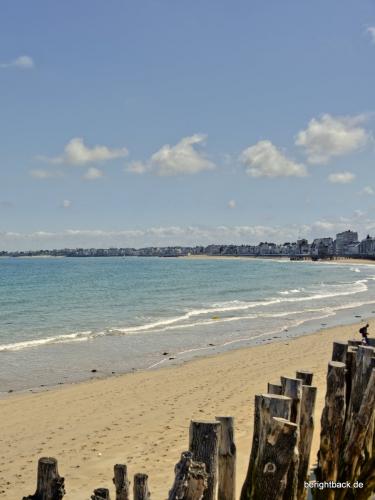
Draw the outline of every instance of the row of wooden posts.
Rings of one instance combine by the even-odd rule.
[[[314,408],[318,389],[312,385],[313,372],[297,371],[295,378],[281,376],[280,383],[268,383],[267,393],[255,395],[254,428],[247,474],[239,496],[240,500],[305,500],[310,490],[314,498],[328,500],[369,499],[375,490],[375,348],[364,346],[355,340],[347,342],[334,342],[332,357],[328,367],[325,403],[321,418],[320,448],[316,467],[310,476],[310,456],[314,425]],[[236,453],[233,418],[224,416],[209,422],[191,421],[189,433],[189,450],[183,453],[175,468],[175,478],[167,500],[236,500]],[[37,487],[34,495],[23,497],[23,500],[61,500],[65,494],[64,479],[59,475],[56,458],[41,458],[38,463]],[[134,475],[132,494],[126,465],[118,464],[114,466],[115,500],[151,500],[147,474]],[[98,488],[91,496],[91,500],[110,500],[110,491],[106,488]],[[362,489],[327,487],[331,482],[341,482],[362,483]],[[326,484],[324,489],[306,487],[306,482],[313,479],[320,484]]]

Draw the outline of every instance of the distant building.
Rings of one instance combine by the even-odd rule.
[[[317,259],[332,258],[334,254],[334,244],[333,239],[329,237],[330,238],[318,238],[314,240],[311,246],[311,256],[313,259]]]
[[[358,233],[349,230],[336,234],[335,251],[336,255],[348,255],[353,244],[358,244]]]
[[[359,254],[363,256],[371,256],[371,257],[375,256],[375,238],[368,235],[365,239],[360,242],[359,247]]]

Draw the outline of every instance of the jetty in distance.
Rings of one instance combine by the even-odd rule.
[[[305,239],[300,239],[295,242],[287,242],[280,244],[269,242],[261,242],[257,245],[212,244],[207,246],[178,246],[135,248],[70,248],[47,250],[13,251],[0,251],[0,257],[35,257],[40,256],[63,257],[126,257],[130,256],[145,257],[173,257],[196,256],[221,256],[244,257],[276,257],[289,258],[293,260],[310,260],[344,258],[375,259],[375,238],[369,235],[363,240],[358,240],[358,233],[351,230],[348,230],[337,234],[335,239],[331,237],[316,238],[310,243]]]

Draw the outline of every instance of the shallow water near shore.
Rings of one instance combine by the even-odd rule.
[[[67,259],[1,259],[0,264],[0,393],[54,385],[142,369],[152,369],[184,361],[196,356],[211,354],[225,350],[288,338],[339,324],[358,322],[360,318],[375,316],[375,268],[370,265],[356,265],[260,260],[253,259],[201,260],[146,258],[97,258]]]

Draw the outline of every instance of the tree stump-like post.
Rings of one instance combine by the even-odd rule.
[[[23,498],[23,500],[61,500],[65,494],[64,483],[64,478],[58,475],[58,464],[56,458],[47,457],[43,457],[38,460],[37,485],[35,494]]]
[[[374,352],[373,347],[359,346],[356,355],[354,379],[352,382],[352,387],[349,405],[347,412],[347,415],[345,427],[345,435],[349,436],[351,432],[351,426],[354,424],[354,420],[360,408],[362,400],[370,378],[373,365],[372,357]]]
[[[248,468],[245,480],[241,490],[240,500],[250,500],[255,483],[257,479],[255,476],[255,466],[259,450],[259,444],[262,436],[268,432],[269,427],[272,417],[279,417],[287,420],[290,419],[292,399],[282,395],[264,394],[255,396],[254,420],[252,444]]]
[[[314,412],[317,392],[317,388],[311,386],[303,385],[302,388],[301,411],[300,420],[300,432],[298,448],[299,454],[298,481],[297,496],[298,500],[302,500],[307,497],[307,490],[304,486],[304,482],[308,476],[311,447],[314,429]]]
[[[193,459],[193,455],[190,451],[181,453],[181,458],[175,467],[175,478],[174,483],[170,491],[169,490],[168,500],[202,500],[204,492],[207,487],[207,478],[208,476],[206,472],[205,464],[201,462],[195,462]]]
[[[234,421],[233,417],[216,417],[216,420],[220,422],[221,427],[219,447],[218,470],[218,500],[236,500],[235,490],[236,492],[236,447],[234,437]]]
[[[267,393],[270,394],[281,395],[282,393],[282,388],[280,384],[268,383],[267,386]]]
[[[360,409],[353,423],[348,441],[345,447],[343,455],[343,465],[340,472],[340,480],[353,482],[358,479],[358,472],[357,468],[365,442],[368,430],[372,422],[373,416],[375,412],[375,369],[373,369],[367,388],[364,395]],[[342,494],[339,498],[345,498]]]
[[[302,379],[292,378],[281,376],[282,394],[291,398],[292,400],[290,421],[297,424],[297,444],[293,458],[288,471],[287,484],[284,494],[284,500],[295,500],[297,492],[298,484],[299,456],[298,450],[299,442],[299,428],[301,407],[302,391]]]
[[[356,356],[356,352],[358,348],[349,347],[346,357],[346,377],[345,375],[346,383],[346,398],[345,396],[346,404],[346,415],[348,413],[351,394],[353,379],[354,381],[355,372]]]
[[[282,500],[284,496],[287,483],[287,477],[289,468],[294,456],[298,435],[298,425],[282,418],[273,417],[270,421],[268,431],[262,438],[259,444],[259,454],[256,465],[254,487],[251,497],[252,500]]]
[[[113,482],[115,486],[116,492],[116,500],[130,500],[130,483],[128,479],[127,466],[123,464],[116,464],[114,467],[114,475]]]
[[[138,473],[134,475],[133,490],[133,496],[134,500],[149,500],[151,497],[151,495],[148,488],[148,475],[146,474]]]
[[[318,466],[316,470],[316,476],[319,481],[337,481],[341,445],[343,436],[345,412],[345,364],[340,362],[330,361],[328,365],[327,383],[327,387],[325,399],[325,405],[322,413],[321,420],[320,447],[318,455]],[[317,494],[318,498],[324,498],[324,500],[334,500],[335,490],[327,489]]]
[[[302,370],[296,372],[296,379],[298,379],[302,380],[302,384],[304,385],[311,386],[313,378],[313,372]]]
[[[333,341],[332,361],[336,361],[346,363],[346,359],[348,348],[348,343],[343,341]]]
[[[91,495],[91,500],[110,500],[110,494],[108,489],[104,488],[97,488],[99,489],[95,489],[93,495]]]
[[[208,475],[207,488],[203,495],[203,500],[215,500],[216,496],[218,469],[218,455],[221,426],[219,421],[209,422],[191,421],[189,433],[189,449],[193,454],[194,460],[205,463],[206,471]]]
[[[361,345],[362,345],[362,341],[360,340],[355,339],[351,339],[347,341],[349,346],[357,347]]]
[[[302,393],[302,381],[296,378],[292,378],[281,376],[282,393],[283,395],[291,398],[292,402],[290,420],[298,424],[300,416],[300,409]]]

